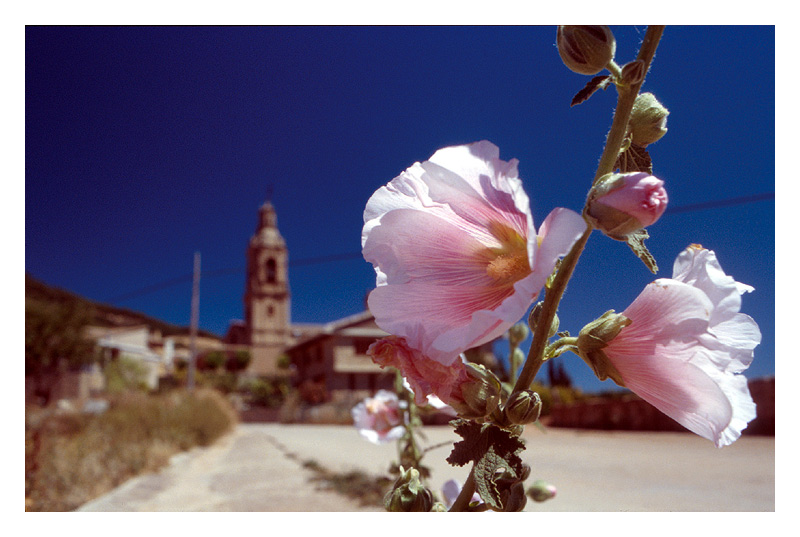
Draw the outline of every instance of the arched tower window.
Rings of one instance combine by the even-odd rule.
[[[276,262],[274,258],[269,258],[266,263],[266,279],[267,283],[276,283],[277,279],[277,273]]]

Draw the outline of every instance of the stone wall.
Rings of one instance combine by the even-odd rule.
[[[685,431],[686,429],[634,394],[629,394],[616,398],[596,398],[570,404],[554,404],[548,417],[543,420],[548,426],[589,429],[651,431]],[[775,435],[775,378],[752,379],[749,383],[750,392],[757,406],[757,418],[745,429],[744,434]]]

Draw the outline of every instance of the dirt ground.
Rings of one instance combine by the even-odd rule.
[[[745,436],[726,448],[716,449],[711,442],[687,433],[643,433],[587,431],[551,428],[544,432],[529,426],[524,434],[527,446],[522,459],[532,467],[531,479],[545,479],[558,488],[556,499],[543,503],[527,502],[526,511],[642,511],[775,511],[775,437]],[[244,424],[209,448],[197,449],[175,457],[170,466],[160,472],[135,478],[109,493],[82,506],[78,511],[217,512],[314,512],[381,511],[380,506],[366,507],[331,491],[319,490],[319,485],[308,481],[313,474],[301,464],[312,460],[338,473],[356,469],[382,476],[397,457],[396,444],[376,446],[362,439],[352,427],[315,425]],[[453,442],[460,440],[449,426],[424,427],[423,447],[447,443],[428,452],[422,462],[433,470],[429,485],[436,490],[451,477],[463,482],[469,469],[450,466],[445,460]]]

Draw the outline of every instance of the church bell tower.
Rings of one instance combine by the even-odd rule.
[[[245,320],[247,340],[251,348],[252,362],[249,371],[256,374],[269,374],[277,372],[277,359],[287,345],[291,343],[289,286],[288,281],[288,252],[285,242],[278,229],[276,212],[271,202],[267,201],[259,209],[259,221],[255,233],[250,240],[247,251],[247,278],[244,298]]]

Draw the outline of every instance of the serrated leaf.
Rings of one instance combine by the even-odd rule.
[[[658,267],[654,258],[644,244],[645,239],[649,238],[649,233],[644,229],[642,229],[630,234],[626,238],[626,242],[633,251],[645,264],[653,274],[657,274]]]
[[[474,462],[473,474],[478,492],[489,507],[495,510],[503,510],[502,492],[497,485],[499,478],[519,477],[523,464],[519,454],[524,448],[524,444],[515,433],[492,424],[481,424],[471,421],[460,419],[452,422],[456,427],[455,432],[464,439],[455,444],[451,453],[447,460],[451,465],[462,466],[470,462]]]
[[[578,92],[573,98],[570,105],[572,107],[585,101],[599,89],[605,90],[609,85],[611,81],[611,75],[600,75],[592,78],[583,89]]]
[[[636,172],[646,172],[652,175],[652,160],[648,152],[645,147],[631,143],[629,147],[619,155],[615,164],[615,168],[618,168],[621,173]]]
[[[470,462],[478,462],[488,451],[491,446],[495,453],[514,462],[522,463],[517,454],[525,448],[518,436],[507,430],[488,423],[481,424],[473,421],[459,419],[451,422],[456,425],[455,432],[464,439],[455,444],[453,450],[447,460],[451,465],[462,466]]]
[[[516,478],[517,473],[505,459],[494,452],[493,447],[491,445],[489,449],[480,460],[476,462],[474,469],[474,476],[476,489],[483,500],[492,510],[503,510],[503,504],[501,492],[497,488],[496,480],[497,476],[507,472]]]

